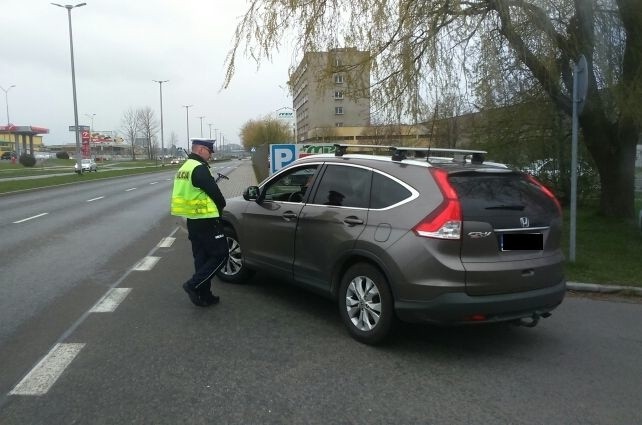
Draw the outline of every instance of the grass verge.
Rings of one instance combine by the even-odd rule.
[[[68,172],[64,175],[39,178],[34,179],[14,180],[0,180],[0,194],[9,192],[67,184],[83,182],[100,179],[153,172],[171,171],[169,167],[140,167],[117,170],[103,170],[96,173],[84,173],[80,175]]]
[[[18,163],[13,164],[9,161],[0,161],[0,181],[4,178],[27,177],[45,176],[53,174],[69,174],[73,173],[75,160],[55,159],[49,159],[38,162],[34,167],[25,167]],[[139,160],[135,161],[119,161],[97,162],[99,171],[123,168],[133,168],[156,167],[160,166],[160,162],[151,160]]]
[[[573,264],[567,260],[565,266],[566,280],[585,283],[610,284],[627,286],[642,287],[642,232],[636,220],[626,220],[607,218],[599,215],[596,207],[578,208],[576,224],[576,260]],[[565,222],[563,240],[563,247],[568,259],[570,227],[568,214],[565,214]],[[642,200],[639,193],[636,203],[636,217],[642,206]]]

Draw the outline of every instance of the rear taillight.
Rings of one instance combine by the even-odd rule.
[[[550,189],[549,189],[537,180],[536,178],[529,174],[526,174],[527,179],[534,185],[539,189],[548,197],[553,200],[561,217],[562,211],[561,205],[558,200]]]
[[[434,178],[444,197],[443,201],[436,209],[413,228],[414,232],[419,236],[443,239],[460,239],[461,235],[462,219],[460,203],[456,192],[448,180],[448,175],[446,171],[438,168],[431,168],[430,171]]]

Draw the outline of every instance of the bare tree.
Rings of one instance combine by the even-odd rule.
[[[377,145],[400,145],[401,140],[400,139],[401,127],[399,124],[383,123],[377,120],[372,125],[364,128],[359,136],[359,140],[364,144]]]
[[[124,139],[131,144],[132,155],[132,159],[136,161],[135,150],[135,141],[139,132],[140,128],[140,123],[138,119],[137,113],[131,108],[130,108],[124,112],[121,121],[121,129],[124,134]]]
[[[386,106],[401,115],[417,116],[419,86],[437,82],[437,88],[449,81],[451,89],[459,89],[472,99],[480,88],[497,104],[504,106],[519,99],[514,94],[536,89],[546,94],[558,111],[567,115],[572,113],[572,65],[583,54],[588,62],[589,88],[585,107],[580,118],[583,139],[599,170],[601,183],[601,211],[607,216],[632,218],[634,210],[634,185],[635,147],[640,134],[642,107],[642,13],[639,0],[398,0],[328,2],[324,0],[251,0],[245,15],[236,28],[233,45],[227,57],[226,86],[233,76],[239,48],[244,44],[246,54],[260,63],[281,45],[287,31],[293,30],[299,52],[326,50],[340,44],[353,45],[371,52],[370,58],[362,64],[363,69],[371,69],[373,77],[372,103]]]
[[[173,156],[177,156],[177,150],[178,138],[177,134],[173,131],[172,131],[169,138],[170,154]]]
[[[159,127],[158,121],[156,120],[154,112],[149,106],[137,110],[136,114],[140,127],[141,133],[145,141],[148,154],[148,159],[153,160],[155,155],[155,146],[154,139]]]

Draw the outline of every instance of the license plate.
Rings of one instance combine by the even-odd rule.
[[[503,234],[501,238],[501,250],[504,251],[527,250],[543,250],[543,233],[509,233],[507,234]]]

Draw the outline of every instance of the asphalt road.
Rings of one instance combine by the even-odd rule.
[[[464,328],[442,328],[400,324],[392,340],[382,347],[368,347],[352,340],[344,329],[334,303],[259,274],[247,285],[214,284],[214,290],[221,295],[221,305],[206,309],[193,306],[179,286],[191,273],[191,254],[181,221],[164,215],[136,239],[136,244],[123,244],[120,254],[105,260],[98,270],[110,272],[96,285],[82,285],[51,302],[21,325],[0,351],[0,424],[240,423],[385,424],[642,424],[639,395],[642,391],[642,305],[624,300],[569,297],[550,317],[531,330],[504,325]],[[57,342],[77,351],[54,383],[41,395],[10,394],[27,373]],[[102,295],[95,289],[128,291],[112,312],[90,312]],[[154,264],[140,261],[150,257],[158,259]],[[135,271],[132,265],[150,264]],[[53,374],[51,366],[44,379]]]

